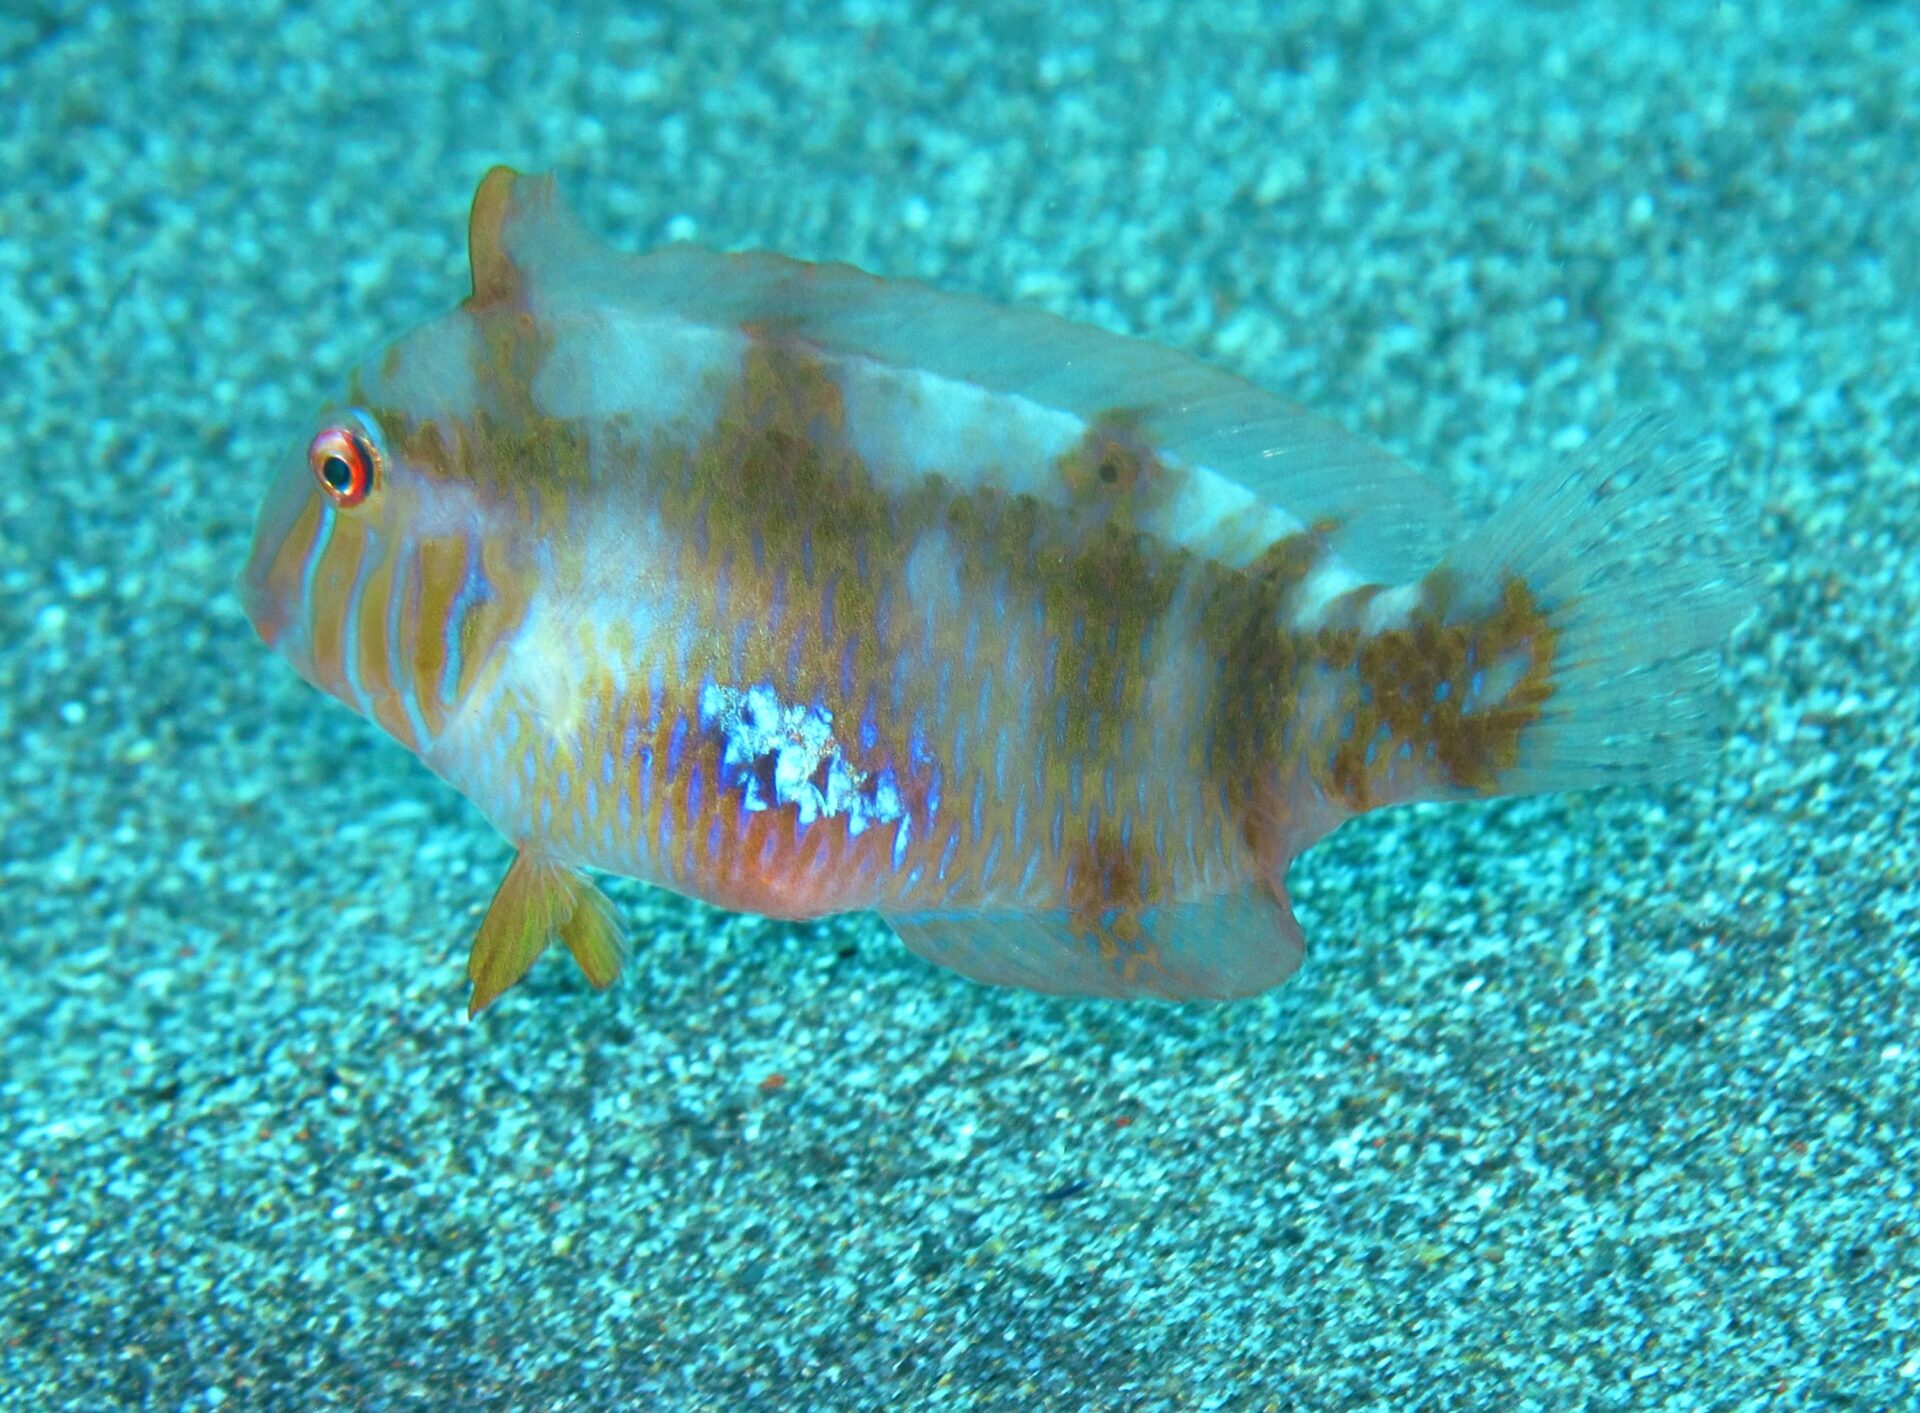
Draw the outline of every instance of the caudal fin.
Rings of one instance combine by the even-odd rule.
[[[1515,497],[1449,555],[1441,570],[1458,605],[1495,604],[1517,582],[1525,586],[1553,634],[1551,661],[1536,718],[1519,734],[1517,758],[1492,781],[1495,793],[1526,793],[1681,776],[1714,750],[1716,679],[1723,648],[1732,629],[1754,605],[1758,581],[1749,520],[1724,485],[1724,465],[1703,449],[1674,452],[1656,418],[1638,418],[1609,427]]]

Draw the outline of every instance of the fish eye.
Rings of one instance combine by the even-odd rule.
[[[309,465],[322,490],[333,504],[344,509],[360,504],[372,492],[380,466],[380,456],[372,441],[363,433],[351,427],[332,426],[319,431],[308,447]]]

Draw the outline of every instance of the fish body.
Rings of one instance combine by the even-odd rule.
[[[496,169],[477,192],[469,235],[472,296],[367,365],[267,492],[241,592],[257,629],[311,681],[387,729],[482,810],[520,852],[474,943],[472,1009],[488,1004],[557,939],[602,986],[619,968],[620,923],[584,869],[624,874],[733,908],[796,919],[871,908],[920,953],[983,980],[1069,993],[1224,998],[1266,990],[1296,969],[1304,946],[1283,886],[1291,858],[1349,817],[1382,806],[1668,774],[1698,754],[1704,672],[1743,601],[1733,561],[1681,531],[1676,502],[1699,467],[1658,457],[1648,437],[1614,436],[1471,534],[1409,467],[1300,408],[1179,354],[1048,318],[829,266],[675,246],[637,257],[602,248],[560,206],[551,182]]]

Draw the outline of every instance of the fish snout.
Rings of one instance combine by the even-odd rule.
[[[298,597],[305,591],[308,566],[320,547],[315,543],[323,513],[303,464],[295,463],[279,468],[258,510],[246,560],[234,586],[247,617],[262,640],[269,646],[284,652],[284,640],[295,615]]]

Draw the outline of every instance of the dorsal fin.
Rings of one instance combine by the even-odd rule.
[[[977,296],[943,292],[913,282],[884,280],[844,264],[811,264],[764,252],[719,254],[681,243],[638,255],[611,250],[588,234],[558,197],[551,177],[525,178],[496,167],[475,199],[475,230],[484,207],[495,220],[482,247],[498,252],[545,317],[614,306],[718,327],[775,326],[829,353],[919,370],[1094,420],[1123,407],[1157,450],[1179,463],[1223,475],[1307,525],[1332,525],[1331,543],[1354,569],[1372,578],[1405,580],[1431,566],[1454,536],[1455,511],[1437,486],[1383,449],[1286,400],[1186,353],[1074,323],[1044,312],[1002,306]],[[482,262],[475,254],[476,299],[480,297]]]
[[[488,170],[476,190],[470,209],[468,247],[472,291],[467,304],[473,308],[519,304],[524,298],[523,280],[503,236],[509,215],[523,209],[528,202],[542,198],[551,203],[555,186],[552,176],[528,178],[501,164]]]

